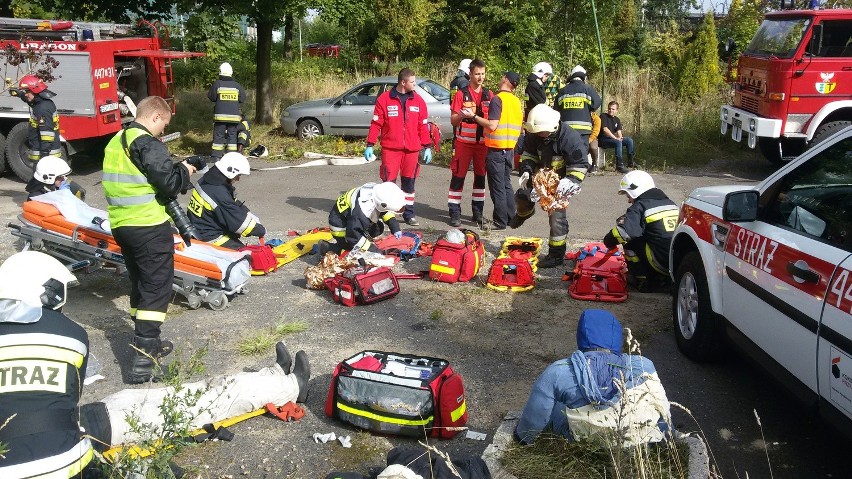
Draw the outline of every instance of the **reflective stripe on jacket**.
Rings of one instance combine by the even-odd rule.
[[[560,120],[579,132],[582,135],[590,135],[593,127],[591,112],[597,110],[601,105],[602,99],[593,87],[579,80],[572,80],[564,87],[559,91],[556,99],[554,109],[560,112]]]
[[[242,120],[240,109],[240,105],[245,102],[246,94],[241,84],[229,77],[220,76],[212,85],[208,93],[208,98],[215,103],[214,112],[214,122],[235,123],[240,123]]]
[[[485,137],[485,143],[489,148],[502,149],[510,149],[515,148],[518,139],[522,130],[523,117],[520,100],[510,92],[501,91],[497,94],[502,104],[502,108],[498,126],[493,132],[486,130]]]
[[[161,224],[169,219],[164,207],[156,199],[156,191],[147,178],[137,167],[130,158],[130,146],[138,137],[151,134],[139,128],[128,128],[117,133],[106,147],[103,168],[103,187],[108,206],[109,219],[113,228],[124,226],[151,226]]]
[[[469,86],[461,88],[457,92],[463,96],[462,104],[462,108],[469,108],[474,111],[476,115],[487,119],[492,93],[491,91],[483,87],[481,92],[480,101],[478,105],[474,100]],[[470,144],[482,143],[484,136],[484,132],[483,127],[478,125],[473,119],[462,119],[456,129],[456,140]]]
[[[424,147],[432,145],[428,127],[428,112],[426,103],[415,91],[409,93],[404,103],[400,99],[401,94],[394,88],[379,95],[375,106],[366,143],[373,146],[381,136],[380,145],[384,148],[413,152],[419,151]],[[399,111],[404,107],[405,111]]]
[[[197,183],[191,195],[187,208],[188,217],[198,231],[201,240],[215,242],[221,236],[262,236],[266,231],[246,205],[237,200],[235,190],[218,168],[212,167]],[[220,242],[226,242],[227,238]]]

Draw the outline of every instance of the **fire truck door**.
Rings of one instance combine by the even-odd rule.
[[[795,66],[791,89],[790,113],[795,114],[798,110],[803,113],[814,113],[827,103],[833,101],[852,99],[852,20],[822,20],[823,31],[821,45],[813,57],[806,55],[800,65]]]

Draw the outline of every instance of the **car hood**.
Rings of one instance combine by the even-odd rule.
[[[291,111],[295,109],[311,108],[318,107],[326,107],[330,106],[329,101],[332,98],[325,98],[327,99],[311,100],[293,104],[286,108],[286,110]]]
[[[753,189],[753,186],[728,185],[724,186],[703,187],[695,189],[690,195],[690,197],[698,200],[721,208],[724,203],[725,197],[728,193]]]

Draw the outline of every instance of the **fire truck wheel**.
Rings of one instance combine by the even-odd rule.
[[[0,133],[0,175],[2,175],[6,169],[5,150],[6,140],[6,136],[2,133]]]
[[[675,293],[672,300],[672,311],[674,331],[678,347],[688,357],[697,361],[704,361],[718,358],[724,350],[725,343],[722,334],[722,325],[712,310],[706,274],[700,254],[693,250],[685,255],[678,266],[675,278]]]
[[[817,144],[826,139],[835,133],[851,125],[852,125],[852,121],[833,121],[821,125],[816,131],[809,146],[812,147]]]
[[[804,150],[804,143],[800,141],[786,139],[764,138],[758,138],[758,147],[765,158],[773,164],[777,166],[783,165],[785,159],[789,160],[802,154]],[[779,141],[783,152],[783,159],[779,150]]]
[[[25,122],[17,124],[11,129],[6,138],[5,151],[6,162],[8,166],[20,180],[27,182],[31,179],[37,162],[29,160],[28,153],[27,138],[29,125]],[[62,150],[61,157],[67,161],[67,152],[64,144],[60,150]]]

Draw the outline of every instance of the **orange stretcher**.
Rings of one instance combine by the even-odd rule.
[[[23,213],[18,218],[21,224],[8,223],[13,235],[21,238],[24,242],[24,250],[30,249],[44,252],[62,261],[73,271],[91,272],[104,267],[113,267],[120,273],[126,272],[123,255],[113,236],[97,228],[77,224],[66,219],[56,207],[50,204],[37,201],[26,201],[23,206]],[[199,250],[215,254],[215,249],[229,254],[216,255],[229,259],[223,261],[231,263],[222,268],[222,262],[205,261],[189,256],[189,251],[182,250],[183,242],[176,234],[175,269],[173,291],[185,297],[190,308],[195,309],[206,303],[212,310],[222,310],[228,305],[230,297],[243,292],[248,280],[248,259],[247,255],[237,258],[234,251],[195,240],[192,245],[204,245]],[[239,274],[244,270],[246,274]]]

